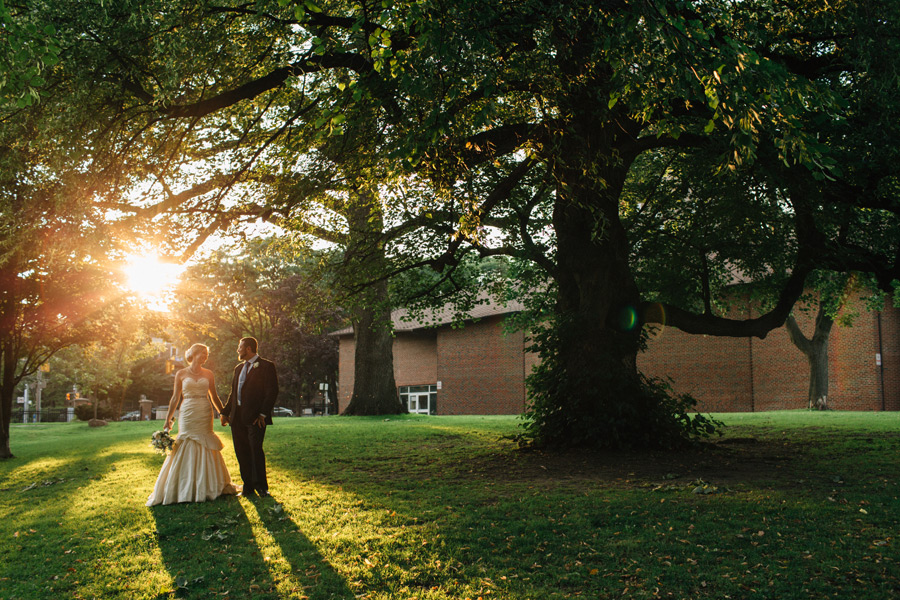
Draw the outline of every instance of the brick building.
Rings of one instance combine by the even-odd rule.
[[[463,327],[451,327],[451,311],[437,311],[425,322],[409,319],[404,311],[394,311],[394,371],[400,397],[412,412],[436,414],[518,414],[525,406],[525,378],[536,361],[536,356],[526,352],[523,332],[505,332],[503,319],[522,308],[514,303],[505,306],[493,304],[477,306]],[[764,339],[688,335],[676,329],[661,327],[651,333],[647,351],[639,356],[639,367],[645,374],[673,378],[675,390],[698,398],[700,411],[755,411],[806,408],[809,370],[805,356],[792,344],[784,327],[774,330]],[[900,311],[888,303],[882,312],[867,312],[860,299],[847,305],[858,314],[850,328],[834,324],[829,341],[829,406],[839,410],[900,410]],[[354,342],[351,329],[336,332],[340,342],[339,383],[340,406],[347,406],[352,395]],[[800,328],[809,336],[812,328],[812,316],[797,315]]]

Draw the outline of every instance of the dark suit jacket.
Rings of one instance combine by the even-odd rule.
[[[249,425],[261,415],[265,416],[266,424],[272,425],[272,411],[279,391],[277,375],[274,363],[262,357],[258,357],[247,373],[241,392],[241,418],[244,425]],[[231,390],[225,405],[223,412],[232,422],[237,406],[237,390],[240,373],[244,366],[243,361],[234,368]]]

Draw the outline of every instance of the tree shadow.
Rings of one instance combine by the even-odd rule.
[[[401,597],[426,596],[437,588],[450,595],[517,598],[540,597],[605,597],[622,594],[636,582],[646,586],[658,583],[629,572],[633,567],[650,572],[671,557],[696,560],[685,548],[720,545],[715,511],[703,512],[708,505],[742,511],[754,509],[754,480],[733,493],[704,496],[692,493],[695,478],[716,474],[716,485],[746,453],[735,454],[727,450],[642,453],[548,453],[519,451],[513,442],[447,420],[414,421],[393,417],[389,419],[341,421],[341,426],[301,427],[269,437],[270,468],[284,480],[302,482],[289,510],[301,510],[323,527],[321,549],[347,578],[367,591]],[[641,543],[654,538],[659,556],[648,557]],[[729,553],[743,549],[740,536],[727,545]],[[810,533],[785,517],[781,525]],[[365,539],[346,539],[348,531]]]
[[[277,598],[303,596],[313,600],[317,598],[354,598],[345,583],[306,537],[282,513],[260,506],[261,500],[248,501],[230,497],[222,497],[211,502],[155,506],[150,509],[156,524],[156,539],[164,565],[174,583],[173,588],[162,592],[155,598],[208,598],[212,595],[230,597]],[[294,566],[293,557],[302,557],[302,565]],[[277,504],[269,499],[265,504],[270,508]]]

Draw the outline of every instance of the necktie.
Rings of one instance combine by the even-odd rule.
[[[246,379],[246,376],[249,371],[250,362],[246,360],[243,366],[242,371],[239,377],[238,388],[238,395],[237,403],[240,407],[241,403],[241,389]]]

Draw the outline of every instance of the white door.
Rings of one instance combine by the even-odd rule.
[[[429,414],[429,393],[411,393],[408,397],[408,409],[411,414]]]

